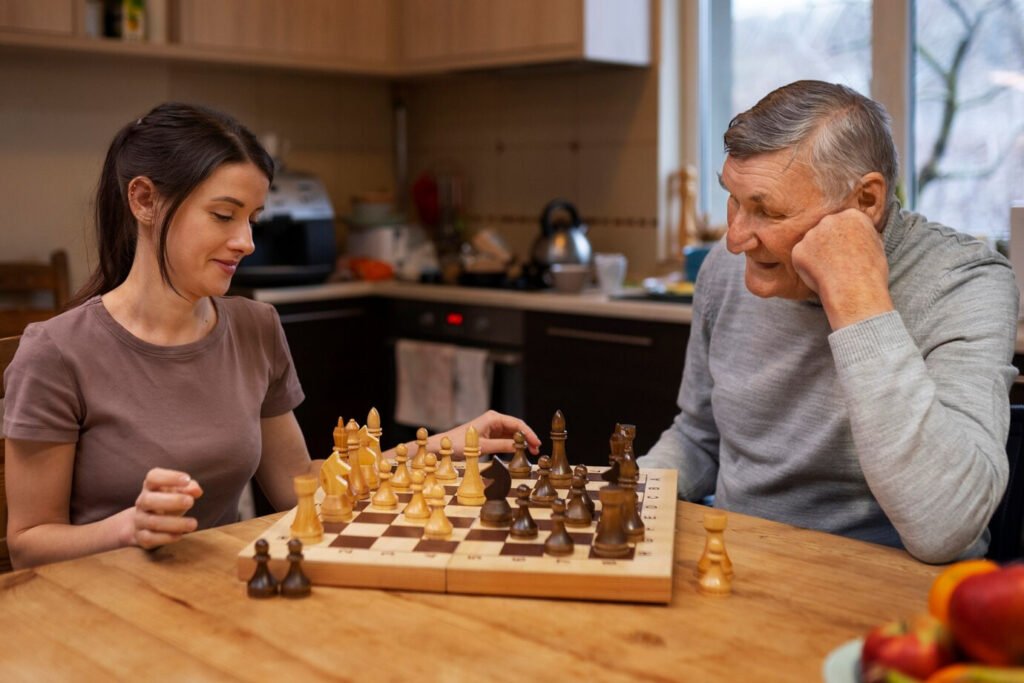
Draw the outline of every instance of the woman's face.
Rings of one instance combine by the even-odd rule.
[[[192,302],[206,296],[219,296],[225,294],[240,260],[254,251],[251,226],[263,209],[269,188],[269,180],[252,162],[225,164],[216,169],[206,180],[199,184],[180,206],[169,228],[167,238],[167,263],[171,281],[179,292]]]

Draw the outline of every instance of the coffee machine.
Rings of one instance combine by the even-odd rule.
[[[276,174],[268,195],[264,211],[259,221],[252,225],[255,252],[242,260],[232,280],[235,287],[267,287],[323,283],[334,269],[336,254],[336,244],[333,207],[322,183],[313,175],[280,169]]]

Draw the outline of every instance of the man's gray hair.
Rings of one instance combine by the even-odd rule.
[[[880,172],[886,181],[888,200],[895,198],[898,169],[898,160],[890,126],[890,118],[883,106],[846,86],[811,80],[801,80],[779,88],[768,94],[750,109],[733,118],[724,137],[726,154],[739,158],[786,149],[803,154],[814,171],[820,189],[831,201],[841,201],[863,175],[872,172]]]

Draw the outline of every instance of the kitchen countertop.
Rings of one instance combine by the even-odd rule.
[[[246,294],[259,301],[274,304],[281,304],[375,296],[468,305],[489,306],[527,310],[687,324],[692,321],[692,306],[684,303],[614,299],[595,289],[589,289],[579,294],[568,294],[551,291],[522,291],[386,281],[376,282],[331,283],[308,286],[246,290]]]
[[[245,292],[254,299],[273,304],[280,304],[373,296],[444,302],[454,304],[481,305],[573,314],[687,324],[692,321],[692,306],[683,303],[617,299],[611,298],[594,289],[578,294],[565,294],[552,291],[521,291],[387,281],[372,282],[333,283],[296,287],[253,289]],[[1024,355],[1024,320],[1018,324],[1015,353]]]

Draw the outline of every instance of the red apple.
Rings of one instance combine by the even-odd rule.
[[[862,650],[861,665],[864,683],[873,683],[884,681],[890,672],[895,671],[919,679],[924,679],[953,661],[953,643],[949,632],[942,623],[930,615],[922,614],[908,620],[899,620],[876,627],[867,636]]]
[[[959,583],[950,597],[949,614],[950,625],[957,644],[975,660],[997,666],[1011,666],[1024,664],[1024,563],[1016,563],[996,571],[969,577]]]

